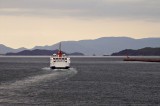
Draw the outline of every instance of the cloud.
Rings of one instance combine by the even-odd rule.
[[[78,18],[91,18],[89,19],[96,18],[115,18],[134,19],[153,20],[160,20],[160,1],[158,0],[0,0],[0,15],[39,15],[51,17],[62,17],[64,16]]]

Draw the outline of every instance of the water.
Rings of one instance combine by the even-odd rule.
[[[49,65],[49,57],[0,57],[0,105],[9,106],[33,106],[42,106],[46,105],[53,106],[107,106],[115,106],[119,105],[126,106],[140,106],[153,105],[157,106],[160,105],[160,63],[140,62],[126,62],[122,61],[124,57],[104,57],[106,58],[98,57],[71,57],[72,65],[71,63],[72,68],[68,70],[52,70],[48,67]]]

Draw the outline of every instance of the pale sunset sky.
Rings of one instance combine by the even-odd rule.
[[[160,37],[160,0],[0,0],[0,43],[10,47],[15,48],[24,47],[31,48],[35,46],[51,45],[61,41],[75,40],[94,39],[102,37],[111,37],[116,36],[114,37],[122,36],[131,37],[136,39],[150,37]]]

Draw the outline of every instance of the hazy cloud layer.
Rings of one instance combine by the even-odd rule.
[[[155,21],[160,20],[160,0],[0,0],[0,15],[39,15],[57,17],[67,16],[71,17],[82,18],[123,18],[140,19],[149,20]]]

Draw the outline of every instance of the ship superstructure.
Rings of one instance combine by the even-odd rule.
[[[70,68],[70,58],[64,54],[62,53],[61,48],[61,42],[59,45],[59,49],[57,54],[53,54],[50,58],[50,68],[53,69],[66,69]]]

